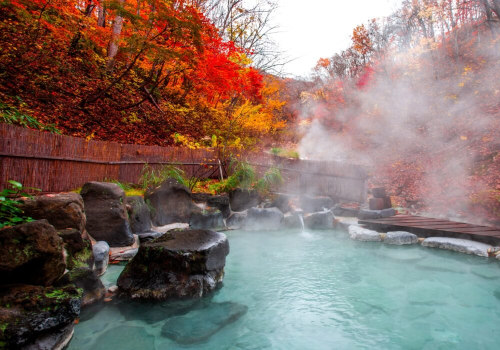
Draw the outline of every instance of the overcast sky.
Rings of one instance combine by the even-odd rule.
[[[285,71],[295,76],[307,76],[315,65],[319,58],[328,57],[349,47],[353,28],[358,25],[364,23],[373,18],[390,15],[397,7],[401,1],[399,0],[279,0],[279,8],[275,14],[274,23],[280,27],[274,37],[281,50],[286,52],[288,57],[296,59],[285,67]]]

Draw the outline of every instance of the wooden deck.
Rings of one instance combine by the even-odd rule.
[[[426,218],[428,217],[405,215],[398,215],[393,217],[378,219],[369,219],[359,220],[358,223],[366,226],[369,228],[380,231],[406,231],[411,232],[421,237],[435,237],[433,236],[460,238],[473,240],[495,245],[500,245],[500,228],[475,225],[451,221],[444,219]]]

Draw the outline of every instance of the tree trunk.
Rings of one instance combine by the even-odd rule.
[[[108,46],[108,53],[107,57],[108,61],[107,64],[107,68],[110,69],[113,67],[115,59],[119,49],[119,42],[122,29],[123,25],[123,18],[118,12],[114,19],[112,27],[112,32],[111,39]],[[124,0],[119,0],[120,6],[124,6]]]
[[[104,29],[106,22],[106,9],[103,5],[99,4],[98,7],[98,18],[97,23],[99,27],[103,27]]]

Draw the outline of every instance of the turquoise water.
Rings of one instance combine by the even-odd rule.
[[[299,232],[295,231],[267,232],[232,231],[227,233],[230,242],[231,252],[227,260],[224,286],[210,297],[193,303],[187,302],[164,303],[154,305],[118,302],[107,304],[101,309],[84,312],[69,349],[215,349],[433,349],[498,349],[498,333],[500,325],[500,264],[494,260],[416,246],[396,247],[382,244],[351,241],[346,234],[335,231]],[[107,285],[112,284],[123,267],[111,266],[103,279]]]

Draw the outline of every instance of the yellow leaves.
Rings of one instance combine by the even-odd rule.
[[[92,140],[95,136],[95,132],[92,132],[92,133],[88,135],[85,139],[87,140],[85,141],[89,141]]]
[[[468,137],[464,135],[460,136],[460,139],[463,141],[467,141],[468,139]]]
[[[463,82],[461,82],[457,85],[460,87],[464,87],[465,83]]]
[[[175,143],[186,147],[190,149],[196,149],[201,148],[201,145],[190,138],[186,136],[182,135],[178,133],[176,133],[172,135],[173,138]]]

